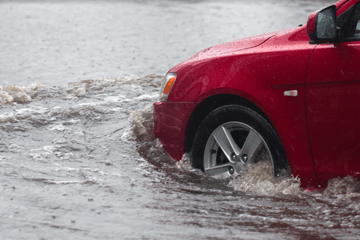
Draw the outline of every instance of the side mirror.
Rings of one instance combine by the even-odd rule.
[[[309,16],[307,24],[307,32],[310,38],[312,43],[323,42],[335,42],[337,35],[338,30],[336,26],[336,6],[332,5],[321,10],[313,13]]]

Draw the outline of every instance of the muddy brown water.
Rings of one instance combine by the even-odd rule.
[[[186,155],[181,162],[174,162],[164,151],[152,132],[152,103],[158,99],[158,89],[163,75],[172,65],[213,44],[261,33],[291,27],[305,22],[309,12],[332,2],[326,1],[160,1],[54,1],[0,1],[0,50],[1,102],[0,113],[0,239],[358,239],[360,232],[360,183],[350,177],[332,180],[326,189],[312,192],[302,189],[296,177],[274,178],[266,173],[267,165],[258,165],[251,169],[240,179],[217,179],[207,177],[199,171],[191,168]]]

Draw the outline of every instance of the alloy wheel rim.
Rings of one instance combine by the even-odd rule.
[[[274,167],[272,155],[270,150],[264,139],[262,137],[255,129],[245,123],[233,121],[232,122],[228,122],[221,125],[214,130],[209,137],[205,146],[204,155],[204,170],[207,176],[222,176],[226,177],[231,176],[236,176],[241,174],[249,167],[260,161],[266,161],[272,165],[272,174],[274,174]]]

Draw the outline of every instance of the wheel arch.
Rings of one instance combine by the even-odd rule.
[[[237,95],[231,94],[217,94],[219,95],[214,95],[207,98],[202,101],[196,106],[189,119],[185,130],[184,151],[186,153],[190,152],[193,145],[193,143],[197,130],[204,119],[208,115],[213,111],[218,108],[227,105],[233,105],[231,104],[240,105],[246,107],[256,112],[267,120],[270,125],[274,128],[270,121],[264,112],[257,106],[253,103],[247,99]]]

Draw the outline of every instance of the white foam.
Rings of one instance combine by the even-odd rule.
[[[46,108],[39,106],[35,106],[31,108],[25,108],[17,109],[16,108],[15,113],[18,118],[25,117],[31,115],[41,115],[46,113],[50,110],[47,108]]]
[[[13,112],[6,112],[0,115],[0,123],[2,123],[16,121],[16,119]]]
[[[105,98],[104,101],[104,102],[111,103],[119,102],[120,100],[125,98],[125,96],[123,95],[119,95],[117,96],[110,96]]]
[[[139,101],[144,100],[153,100],[157,98],[158,98],[158,93],[153,93],[155,94],[147,94],[141,95],[137,97],[136,97],[132,100],[141,100]]]
[[[94,89],[100,89],[118,84],[135,84],[140,82],[138,81],[141,77],[133,76],[126,76],[124,77],[117,77],[107,78],[96,80],[83,80],[79,82],[75,82],[69,83],[66,92],[67,93],[69,98],[85,96],[89,90]]]
[[[47,152],[52,153],[55,151],[56,147],[53,145],[49,145],[48,146],[44,146],[41,148]]]
[[[0,87],[0,91],[1,103],[2,105],[11,103],[15,102],[20,103],[28,103],[32,101],[31,93],[32,93],[40,89],[46,87],[42,84],[36,83],[32,83],[27,86],[22,86],[15,84],[11,84],[3,86]]]
[[[68,129],[60,123],[58,123],[53,125],[52,125],[48,127],[48,130],[53,131],[54,131],[54,130],[63,132],[64,131]]]
[[[125,130],[121,136],[120,139],[125,142],[130,142],[128,141],[133,140],[132,137],[132,135],[131,128],[129,128],[125,129]]]
[[[235,179],[231,181],[229,185],[233,187],[235,190],[242,191],[248,193],[264,195],[268,196],[283,195],[298,195],[300,191],[300,183],[299,179],[291,177],[274,177],[271,170],[272,166],[266,162],[260,162],[247,169],[245,173]]]

